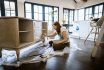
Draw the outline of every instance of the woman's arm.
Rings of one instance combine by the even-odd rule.
[[[52,32],[49,36],[48,34],[47,37],[53,37],[57,35],[56,31]]]

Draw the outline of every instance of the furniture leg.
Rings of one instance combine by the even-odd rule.
[[[97,50],[99,46],[99,44],[95,44],[95,45],[92,51],[91,56],[93,58],[97,57],[96,56]]]
[[[1,54],[2,48],[0,48],[0,59],[2,56],[2,52]]]
[[[17,61],[19,61],[19,57],[20,53],[19,49],[16,49]]]
[[[91,33],[93,29],[93,27],[90,32],[86,38],[84,42],[85,43]]]
[[[96,29],[94,39],[94,43],[95,43],[97,31],[97,26]]]

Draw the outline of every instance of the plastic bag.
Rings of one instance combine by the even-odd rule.
[[[2,59],[4,62],[11,63],[17,60],[16,52],[13,50],[7,50],[3,49],[2,52]]]

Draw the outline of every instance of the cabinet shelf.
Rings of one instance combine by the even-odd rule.
[[[29,32],[31,31],[18,31],[21,33]]]
[[[41,29],[44,30],[48,30],[46,29]]]

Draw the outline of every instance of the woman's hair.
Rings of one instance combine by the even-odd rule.
[[[54,25],[58,28],[56,30],[59,35],[60,33],[61,26],[59,22],[54,22],[53,25]]]

